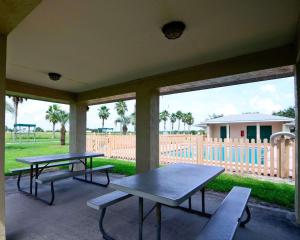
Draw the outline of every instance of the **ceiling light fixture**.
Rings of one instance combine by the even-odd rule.
[[[61,78],[61,74],[53,72],[49,72],[48,75],[51,80],[56,81],[57,81]]]
[[[166,24],[162,27],[162,31],[166,38],[174,40],[175,39],[179,38],[182,34],[186,26],[185,25],[182,21],[173,21]]]

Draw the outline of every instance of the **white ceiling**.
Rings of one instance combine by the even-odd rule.
[[[118,1],[96,0],[45,0],[11,32],[8,37],[7,78],[49,87],[76,92],[80,92],[98,87],[106,86],[199,64],[232,57],[279,46],[293,42],[295,37],[297,20],[299,14],[300,0],[188,0],[184,1],[168,0],[157,1],[149,0],[126,0]],[[163,24],[172,20],[181,20],[185,22],[187,27],[181,38],[176,40],[167,40],[162,34],[160,29]],[[46,74],[51,71],[61,73],[64,77],[58,82],[51,82]]]

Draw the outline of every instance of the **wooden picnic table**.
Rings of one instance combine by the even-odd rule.
[[[178,208],[186,211],[208,217],[212,216],[205,212],[205,198],[204,191],[207,184],[219,175],[226,170],[222,167],[188,164],[174,164],[152,170],[148,172],[115,180],[110,183],[110,187],[123,192],[139,197],[139,239],[142,239],[143,223],[152,210],[156,209],[157,226],[157,239],[160,239],[161,229],[161,205]],[[191,196],[195,194],[197,191],[201,191],[202,195],[202,211],[197,211],[192,209]],[[143,204],[143,199],[148,199],[156,203],[151,210],[144,215]],[[189,199],[189,204],[188,209],[179,205]]]

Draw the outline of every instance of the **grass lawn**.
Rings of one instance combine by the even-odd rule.
[[[24,167],[29,167],[27,166],[29,165],[18,162],[16,162],[16,158],[21,157],[25,157],[42,155],[59,154],[66,153],[70,150],[68,145],[62,146],[57,142],[57,143],[53,142],[49,142],[47,143],[34,143],[12,144],[6,144],[5,149],[5,173],[6,175],[10,175],[9,169]]]
[[[52,132],[36,132],[35,134],[36,142],[55,142],[59,143],[60,139],[60,132],[56,132],[55,134],[55,138],[53,140],[52,136]],[[32,132],[29,136],[26,134],[18,134],[17,136],[17,140],[15,140],[19,143],[30,143],[34,142],[33,136]],[[5,139],[6,143],[14,143],[13,138],[13,134],[10,132],[6,132],[5,135]],[[66,135],[66,140],[68,141],[69,134],[67,132]]]
[[[266,202],[273,203],[289,208],[293,208],[294,202],[295,189],[293,185],[278,183],[274,183],[267,181],[258,180],[258,179],[242,177],[228,174],[222,174],[209,184],[207,188],[219,192],[229,192],[233,186],[244,186],[252,189],[252,197]],[[68,145],[64,146],[60,146],[59,143],[49,142],[47,143],[35,143],[13,144],[6,144],[5,161],[5,171],[6,175],[9,175],[9,169],[21,167],[27,165],[16,162],[15,158],[20,157],[54,154],[68,153]],[[114,172],[130,176],[136,173],[135,163],[130,161],[99,158],[94,160],[94,167],[109,164],[111,164],[115,166]]]

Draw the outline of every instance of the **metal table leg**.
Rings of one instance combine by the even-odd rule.
[[[38,179],[39,171],[38,164],[36,164],[35,167],[35,179]],[[37,197],[37,192],[38,184],[35,180],[35,197]]]
[[[85,167],[85,171],[87,170],[87,159],[85,157],[84,161],[85,165],[84,163]],[[87,176],[86,171],[85,174],[85,181],[87,181]]]
[[[203,188],[202,190],[201,188],[202,202],[202,212],[205,213],[205,188]]]
[[[156,207],[156,211],[157,227],[157,240],[160,240],[161,238],[161,204],[159,203],[157,203]]]
[[[30,194],[32,194],[33,180],[33,165],[30,165]]]
[[[139,197],[139,220],[138,218],[139,226],[139,235],[138,239],[141,240],[142,240],[143,236],[143,217],[144,219],[143,214],[143,198]]]
[[[90,181],[93,182],[93,161],[91,156],[90,158],[90,170],[91,168],[90,177]]]

